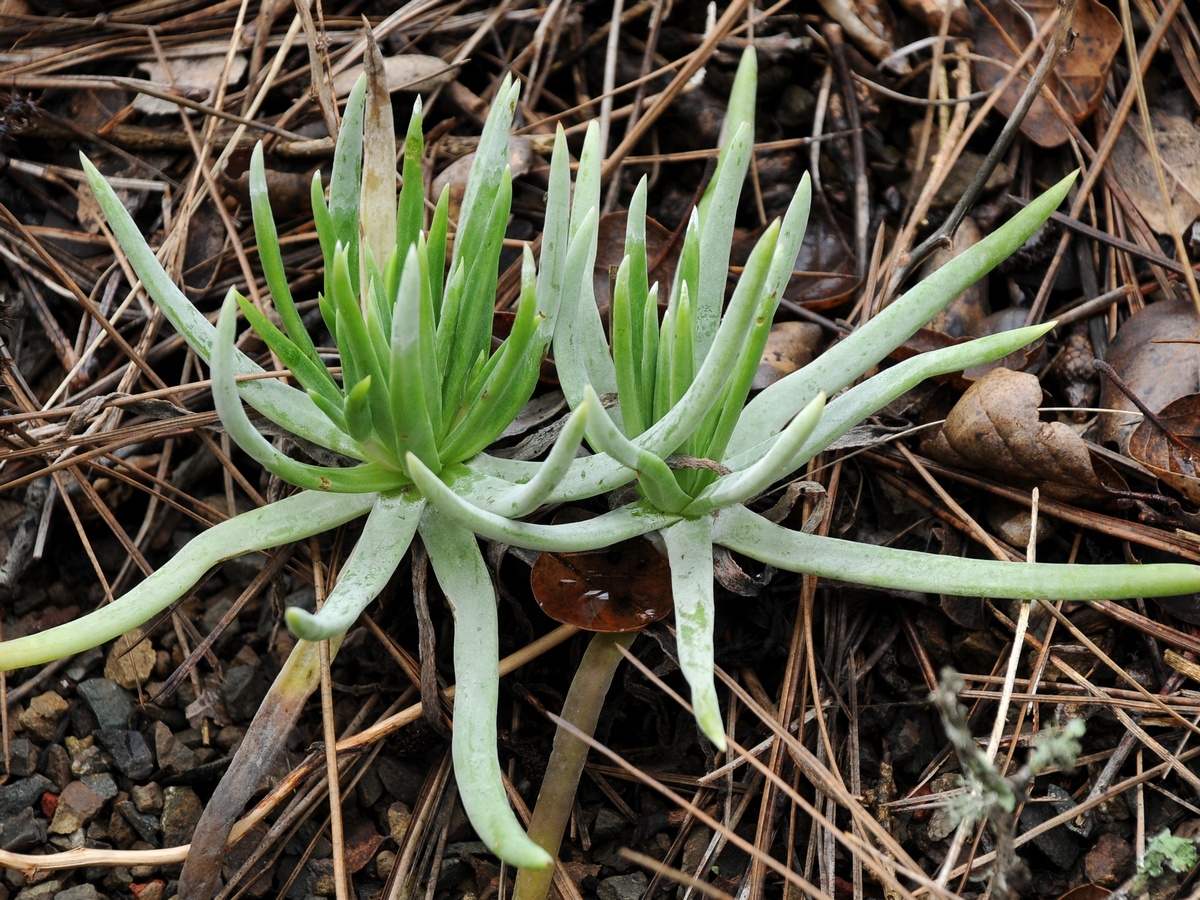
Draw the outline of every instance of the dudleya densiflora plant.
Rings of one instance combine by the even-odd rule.
[[[226,297],[215,329],[172,283],[111,188],[85,158],[87,176],[117,238],[147,290],[194,351],[210,364],[216,410],[233,440],[260,464],[301,492],[216,525],[187,544],[173,560],[110,605],[59,628],[0,643],[0,670],[37,664],[103,643],[143,623],[184,594],[211,566],[227,558],[299,540],[366,515],[361,534],[320,611],[287,610],[287,624],[301,640],[283,672],[292,703],[315,686],[314,642],[341,636],[384,587],[418,533],[455,617],[454,657],[457,688],[452,745],[460,796],[475,830],[500,857],[519,866],[548,866],[550,857],[527,838],[508,805],[495,750],[499,643],[495,591],[475,535],[432,503],[411,478],[411,459],[447,490],[506,517],[528,514],[542,503],[580,444],[584,413],[575,414],[538,471],[513,483],[472,469],[476,457],[511,423],[533,392],[561,298],[592,276],[579,247],[595,246],[596,211],[571,209],[569,162],[561,129],[553,154],[540,268],[524,251],[519,303],[510,336],[492,351],[493,318],[499,261],[512,198],[507,141],[520,86],[505,78],[485,123],[448,256],[448,190],[440,197],[427,230],[421,163],[423,151],[421,104],[418,100],[405,139],[401,188],[397,198],[394,135],[387,93],[369,98],[364,77],[349,96],[336,147],[327,203],[319,175],[313,179],[313,211],[326,271],[319,311],[339,350],[340,377],[323,362],[291,296],[268,199],[261,146],[254,151],[250,173],[252,213],[262,267],[281,326],[232,289]],[[351,461],[345,467],[310,464],[286,455],[259,432],[242,407],[243,400],[288,432]],[[233,347],[238,309],[301,387],[270,378],[235,380],[264,370]]]
[[[767,229],[751,253],[726,309],[722,311],[736,208],[753,146],[754,55],[748,51],[734,88],[728,134],[713,181],[688,226],[665,317],[658,323],[656,287],[648,285],[644,229],[645,187],[640,185],[630,208],[625,255],[615,280],[611,345],[606,341],[590,295],[563,297],[553,342],[560,380],[571,407],[586,412],[586,438],[597,453],[574,461],[548,499],[561,502],[616,490],[636,479],[637,498],[586,523],[550,526],[513,521],[455,495],[418,461],[410,458],[413,479],[445,513],[477,533],[518,546],[549,551],[597,549],[637,535],[659,533],[670,563],[680,666],[689,684],[699,726],[719,748],[726,744],[713,681],[713,548],[718,545],[781,569],[859,584],[913,591],[1002,598],[1083,600],[1172,595],[1200,590],[1200,567],[1189,565],[1105,565],[1025,564],[942,556],[869,545],[782,528],[744,504],[801,468],[849,430],[923,380],[1001,358],[1051,330],[1053,322],[993,335],[910,358],[855,384],[951,300],[1019,248],[1056,209],[1075,179],[1062,179],[983,241],[962,253],[809,364],[746,401],[772,320],[804,235],[811,197],[806,175],[783,218]],[[526,463],[493,459],[480,468],[497,477],[518,481],[536,471]],[[615,398],[610,416],[598,394]],[[576,195],[596,189],[580,179]]]

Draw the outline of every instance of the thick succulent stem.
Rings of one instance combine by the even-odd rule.
[[[555,736],[551,755],[529,827],[529,837],[552,856],[556,856],[573,806],[579,781],[589,750],[588,745],[564,729],[559,729]],[[638,632],[622,633],[596,633],[591,639],[573,679],[562,712],[562,718],[586,734],[593,735],[606,697],[616,670],[623,656],[621,648],[630,648]],[[537,869],[520,868],[515,884],[514,900],[546,900],[554,872],[552,867]]]

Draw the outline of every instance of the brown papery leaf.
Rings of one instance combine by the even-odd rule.
[[[1155,303],[1138,312],[1123,324],[1108,349],[1106,360],[1134,393],[1150,409],[1157,412],[1174,400],[1200,390],[1200,319],[1191,303],[1180,298]],[[1130,411],[1101,414],[1096,423],[1095,440],[1127,453],[1130,437],[1142,417],[1130,400],[1107,379],[1102,379],[1100,401],[1101,408]]]
[[[611,306],[612,290],[618,268],[625,254],[627,214],[624,210],[605,214],[600,219],[598,229],[597,252],[594,267],[594,289],[596,302],[603,315],[607,316]],[[647,217],[645,226],[648,279],[650,285],[659,284],[658,297],[662,306],[666,304],[682,245],[682,235],[675,241],[670,230],[652,218]]]
[[[1176,489],[1192,503],[1200,504],[1200,428],[1200,394],[1193,393],[1171,402],[1158,413],[1159,423],[1144,419],[1134,430],[1129,442],[1128,454],[1153,473],[1164,483]],[[1160,424],[1166,427],[1165,433]]]
[[[1122,36],[1120,23],[1113,14],[1096,0],[1078,0],[1072,29],[1077,35],[1071,51],[1062,58],[1045,83],[1077,125],[1094,113],[1099,103]],[[1010,46],[1022,49],[1034,38],[1028,18],[1019,11],[1024,9],[1039,30],[1057,8],[1057,0],[988,0],[987,13],[974,15],[976,53],[995,61],[977,61],[972,64],[976,80],[982,89],[989,90],[1003,80],[1017,58]],[[1020,129],[1035,143],[1047,148],[1059,146],[1067,141],[1069,133],[1048,102],[1040,95],[1032,105]],[[997,108],[1006,118],[1012,113],[1027,84],[1030,68],[1013,79],[998,101]]]
[[[928,451],[945,462],[966,466],[995,477],[1022,484],[1037,485],[1045,496],[1067,501],[1127,488],[1116,474],[1092,455],[1085,441],[1064,423],[1040,421],[1038,408],[1042,401],[1042,390],[1036,376],[1000,368],[986,374],[971,386],[951,411]]]
[[[1200,214],[1200,130],[1188,117],[1176,115],[1160,109],[1152,109],[1150,114],[1155,143],[1174,209],[1176,233],[1185,233]],[[1122,129],[1113,148],[1109,164],[1111,171],[1117,173],[1121,184],[1152,230],[1159,234],[1171,234],[1172,230],[1139,118]]]
[[[643,537],[617,543],[606,549],[577,553],[542,553],[533,564],[531,580],[534,597],[545,613],[557,621],[591,631],[617,633],[639,630],[669,615],[673,608],[669,567],[666,559]]]

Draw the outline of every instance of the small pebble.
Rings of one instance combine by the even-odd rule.
[[[95,719],[98,727],[105,729],[126,729],[134,709],[132,698],[116,681],[106,678],[94,678],[80,683],[76,689],[84,704]]]
[[[33,806],[40,796],[53,788],[51,782],[42,775],[34,775],[27,778],[22,779],[0,786],[0,819],[13,816],[25,809]]]
[[[9,756],[7,768],[4,764],[4,760],[0,758],[0,770],[13,777],[21,778],[30,776],[36,771],[37,753],[33,745],[28,739],[18,738],[9,741]]]
[[[101,896],[95,886],[91,884],[81,884],[67,889],[58,893],[54,896],[54,900],[100,900]]]
[[[641,872],[636,872],[625,875],[620,875],[607,878],[600,882],[597,889],[597,894],[600,900],[640,900],[648,886],[648,880],[645,874]]]
[[[62,880],[52,879],[22,888],[16,895],[16,900],[52,900],[62,887]]]
[[[156,782],[149,782],[144,785],[136,785],[131,788],[131,798],[137,810],[142,813],[156,814],[161,812],[163,807],[163,792],[161,786]]]
[[[82,781],[73,781],[59,794],[58,803],[49,830],[50,834],[68,835],[80,830],[94,819],[103,807],[104,800]]]
[[[163,833],[162,847],[178,846],[188,843],[203,810],[199,797],[192,788],[184,786],[173,786],[165,788],[161,825]]]
[[[96,741],[107,753],[118,770],[132,780],[139,781],[149,777],[154,769],[154,761],[150,749],[141,733],[136,731],[102,729],[95,732]]]
[[[99,774],[82,776],[79,780],[87,786],[105,801],[114,799],[118,794],[119,790],[116,782],[110,774],[103,773]]]
[[[190,749],[177,739],[168,726],[162,722],[155,722],[154,731],[155,754],[157,758],[159,767],[168,775],[178,775],[192,770],[198,763],[195,752]]]
[[[135,690],[145,683],[152,673],[156,659],[156,653],[150,640],[142,639],[143,633],[140,629],[135,629],[116,640],[106,660],[104,671],[105,676],[128,690]]]
[[[155,816],[139,812],[130,800],[116,802],[116,810],[120,815],[114,815],[111,826],[115,826],[117,818],[122,818],[135,829],[137,833],[142,839],[152,843],[156,841],[160,827],[160,819]],[[118,829],[113,827],[114,835]],[[132,845],[132,839],[127,846]]]
[[[46,742],[54,738],[59,724],[69,711],[69,703],[55,692],[46,692],[31,699],[28,708],[21,711],[18,717],[20,725],[40,740]]]

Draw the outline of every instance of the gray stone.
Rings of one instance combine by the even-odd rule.
[[[154,761],[150,750],[143,736],[138,731],[101,729],[95,732],[96,741],[106,752],[117,769],[132,780],[139,781],[149,777],[154,769]]]
[[[620,875],[607,878],[601,881],[597,888],[597,894],[600,900],[639,900],[644,894],[648,885],[648,880],[645,874],[641,872],[635,872],[625,875]]]
[[[91,884],[80,884],[58,893],[54,896],[54,900],[100,900],[101,896],[95,886]]]
[[[16,900],[52,900],[62,887],[62,880],[52,879],[36,884],[27,886],[19,891],[16,896]]]
[[[179,846],[188,843],[203,811],[202,805],[197,794],[192,788],[184,786],[172,786],[165,789],[161,825],[163,833],[163,847]]]
[[[221,694],[228,714],[235,722],[252,720],[270,686],[270,682],[259,666],[242,665],[231,667],[226,673],[221,688]]]
[[[107,678],[93,678],[79,684],[76,690],[95,719],[99,729],[126,729],[134,709],[132,698],[129,693],[114,681]]]
[[[168,775],[178,775],[193,770],[198,764],[196,753],[179,741],[164,722],[156,722],[154,728],[155,752],[159,767]]]
[[[55,790],[61,790],[72,779],[70,754],[62,744],[52,744],[47,749],[46,762],[43,772],[53,782]]]
[[[0,823],[0,848],[15,852],[27,850],[44,844],[47,838],[47,823],[45,819],[36,815],[32,806],[23,809],[14,815],[5,817]]]
[[[41,775],[35,775],[22,779],[0,786],[0,819],[13,816],[22,810],[33,806],[41,795],[52,790],[53,786],[49,780]]]
[[[395,799],[410,805],[414,804],[424,781],[425,775],[418,767],[404,761],[389,757],[378,758],[378,775],[389,794]]]
[[[137,833],[143,839],[152,843],[157,839],[160,826],[160,822],[157,816],[139,812],[130,800],[116,802],[116,811]]]
[[[105,803],[93,790],[81,781],[73,781],[66,786],[59,796],[57,807],[49,829],[50,834],[69,835],[81,829],[93,820],[99,813]]]
[[[42,741],[47,742],[53,739],[59,725],[69,710],[69,703],[55,692],[46,692],[31,699],[27,708],[18,715],[20,725]]]
[[[86,785],[104,801],[113,800],[118,794],[119,790],[115,780],[110,774],[102,773],[82,776],[79,780]]]
[[[603,806],[597,813],[592,830],[592,840],[597,841],[606,841],[616,838],[625,828],[628,824],[625,818],[616,811]]]
[[[21,778],[33,775],[36,770],[37,758],[37,752],[34,746],[28,739],[18,738],[9,741],[9,757],[7,769],[4,765],[4,760],[0,757],[0,770],[13,777]]]

